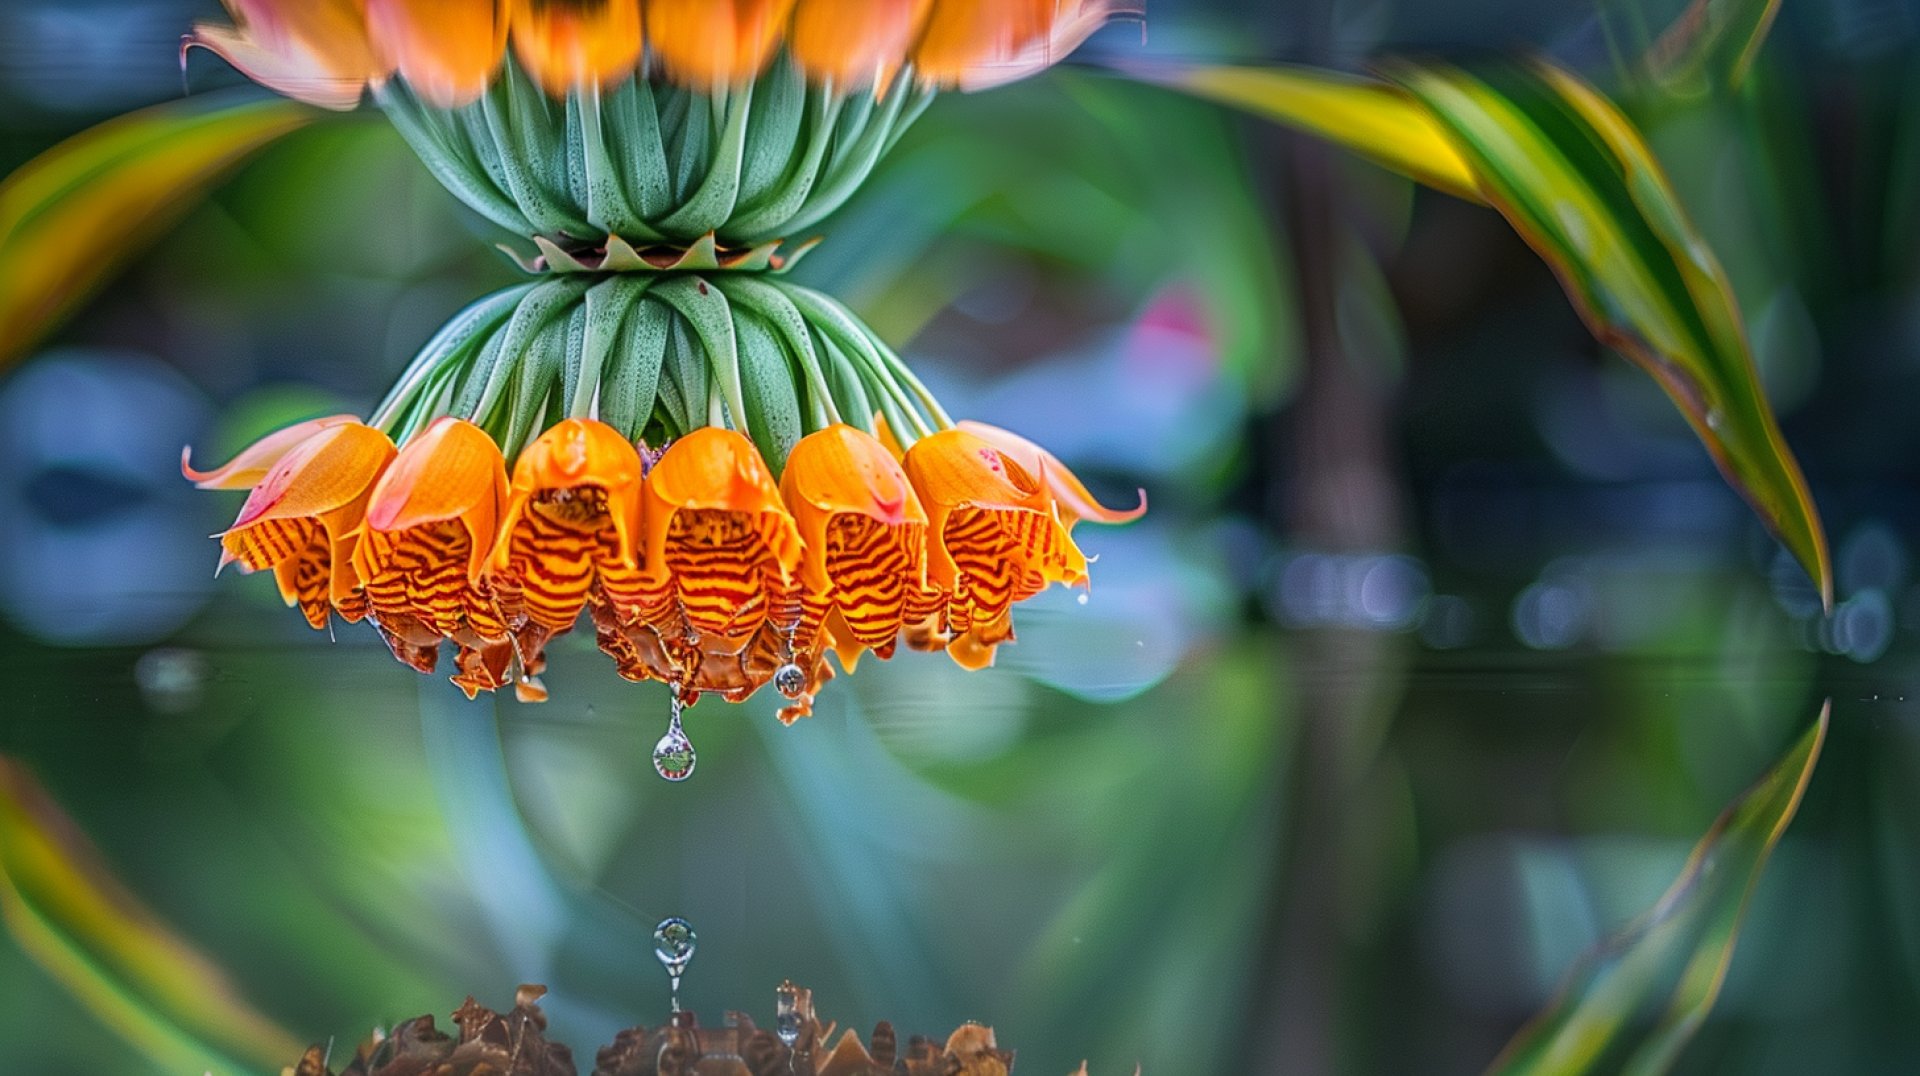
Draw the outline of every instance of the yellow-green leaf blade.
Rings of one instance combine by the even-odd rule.
[[[1369,158],[1391,170],[1467,200],[1480,201],[1476,177],[1444,131],[1427,112],[1392,85],[1304,67],[1201,66],[1139,72],[1143,78],[1312,133]]]
[[[1484,196],[1553,268],[1594,334],[1640,365],[1659,382],[1695,430],[1724,474],[1831,600],[1831,573],[1825,537],[1805,482],[1761,390],[1744,329],[1723,269],[1693,227],[1653,156],[1632,125],[1606,98],[1564,71],[1543,64],[1503,67],[1483,76],[1445,65],[1399,65],[1392,73],[1444,128],[1478,178]]]
[[[144,1054],[176,1071],[237,1073],[277,1067],[299,1053],[299,1042],[247,1003],[217,966],[173,933],[113,877],[93,847],[22,765],[0,756],[0,919],[21,948],[101,1020]]]
[[[1829,720],[1830,702],[1785,755],[1719,816],[1695,848],[1675,882],[1645,914],[1576,962],[1557,1000],[1520,1031],[1490,1068],[1491,1073],[1536,1076],[1593,1072],[1603,1060],[1628,1055],[1604,1070],[1652,1074],[1666,1071],[1706,1017],[1718,995],[1752,891],[1777,842],[1796,811],[1821,750]],[[1645,1004],[1671,983],[1662,1020],[1636,1043],[1627,1041],[1627,1032]],[[1681,967],[1676,983],[1668,972],[1677,962]]]
[[[159,105],[106,122],[53,147],[0,182],[0,367],[18,358],[68,315],[112,274],[164,232],[234,165],[261,146],[309,122],[314,112],[289,101],[213,95]]]

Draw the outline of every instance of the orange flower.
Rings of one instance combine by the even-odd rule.
[[[928,84],[979,88],[1032,75],[1064,57],[1123,6],[1122,0],[646,0],[644,32],[640,0],[226,0],[235,25],[197,24],[189,43],[212,49],[252,78],[289,96],[334,109],[354,108],[366,86],[398,72],[429,104],[448,109],[473,102],[497,73],[508,42],[535,81],[554,96],[623,79],[635,70],[649,46],[669,79],[702,90],[754,77],[783,41],[803,73],[851,90],[886,86],[909,61]]]
[[[920,78],[931,83],[977,89],[1013,81],[1041,72],[1067,56],[1122,7],[1118,0],[937,0],[912,56]]]
[[[1055,582],[1075,585],[1085,581],[1087,562],[1068,533],[1081,518],[1113,523],[1136,519],[1145,509],[1145,503],[1128,512],[1102,508],[1063,464],[1044,450],[1004,430],[971,423],[921,439],[906,453],[905,470],[929,513],[929,581],[949,596],[938,627],[954,660],[968,669],[991,665],[995,645],[1013,638],[1011,607]],[[921,640],[937,642],[937,635],[924,627],[914,634]]]
[[[362,0],[224,0],[235,25],[196,24],[187,45],[207,47],[255,81],[298,100],[338,111],[355,108],[368,81],[383,78],[392,68],[377,58],[370,42]]]
[[[504,685],[513,649],[507,627],[481,580],[507,500],[508,484],[501,452],[487,432],[464,420],[444,416],[406,444],[372,491],[363,531],[352,560],[372,618],[398,658],[423,672],[432,672],[441,638],[457,643],[459,672],[453,681],[471,696]]]
[[[595,87],[627,76],[638,65],[643,51],[639,0],[513,0],[512,34],[516,54],[537,83],[554,96],[562,96],[579,86]]]
[[[860,648],[871,648],[884,659],[891,655],[903,624],[920,622],[939,608],[940,595],[926,587],[926,514],[903,469],[880,440],[849,426],[835,425],[802,439],[789,455],[780,490],[806,545],[801,574],[806,587],[802,646],[811,641],[811,630],[831,618],[833,635],[849,642],[855,657]]]
[[[387,69],[396,69],[419,96],[438,108],[455,108],[475,101],[486,89],[501,64],[507,40],[508,21],[505,0],[366,0],[366,19],[374,51]]]
[[[291,430],[268,436],[225,467],[195,479],[205,488],[231,488],[276,456],[251,492],[233,526],[222,534],[222,565],[237,561],[246,572],[273,569],[283,599],[290,606],[297,604],[315,629],[326,627],[330,606],[351,622],[365,614],[363,600],[356,594],[350,559],[353,541],[375,482],[395,456],[395,448],[383,432],[358,422],[323,419],[294,428],[312,431],[292,444]]]
[[[529,676],[540,672],[544,664],[542,654],[547,638],[570,630],[598,586],[620,593],[631,593],[640,577],[632,556],[630,529],[641,486],[642,466],[634,446],[611,427],[591,419],[568,419],[546,431],[521,453],[514,468],[509,499],[493,549],[489,577],[509,624],[518,637],[519,654]]]
[[[799,588],[795,574],[801,563],[801,533],[780,501],[780,490],[752,442],[734,430],[707,426],[671,443],[647,477],[641,512],[641,542],[648,581],[662,591],[641,614],[673,643],[678,635],[698,642],[709,653],[739,653],[764,625],[790,632],[799,618]]]
[[[933,0],[801,0],[795,10],[788,40],[788,47],[799,68],[814,79],[828,79],[849,89],[873,85],[884,89],[907,58]]]
[[[340,425],[360,422],[356,417],[349,415],[336,415],[301,422],[269,434],[245,449],[226,465],[207,472],[197,471],[190,466],[190,448],[183,448],[181,462],[182,475],[201,489],[250,489],[260,484],[268,472],[291,449],[322,430]]]
[[[671,77],[687,85],[704,88],[751,78],[765,65],[793,9],[794,0],[648,0],[646,12],[647,41]]]

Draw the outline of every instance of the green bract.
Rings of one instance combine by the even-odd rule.
[[[639,75],[603,89],[552,100],[509,58],[504,72],[477,102],[451,111],[430,107],[395,79],[376,91],[376,100],[434,174],[465,203],[503,227],[571,251],[604,247],[613,236],[632,246],[688,246],[711,234],[722,248],[758,247],[813,226],[846,200],[934,95],[904,71],[885,96],[809,85],[784,57],[753,82],[708,93],[650,82]]]
[[[493,434],[510,461],[537,433],[568,417],[597,417],[629,439],[656,445],[706,425],[727,426],[748,434],[776,473],[799,437],[840,421],[872,432],[880,418],[904,442],[950,424],[938,404],[889,348],[846,308],[828,296],[763,273],[555,274],[484,297],[454,317],[418,354],[372,421],[400,441],[444,414],[471,419]]]

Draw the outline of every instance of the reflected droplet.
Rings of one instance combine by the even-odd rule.
[[[804,692],[806,684],[806,674],[797,664],[789,663],[780,667],[774,674],[773,683],[780,694],[789,699],[796,699]]]
[[[684,781],[693,774],[697,761],[695,749],[683,729],[681,719],[683,704],[676,693],[673,699],[669,728],[653,748],[653,763],[660,777],[672,782]]]
[[[776,1014],[775,1031],[778,1038],[790,1049],[794,1046],[799,1036],[801,1019],[798,1004],[798,988],[790,981],[783,981],[776,991]]]
[[[678,992],[681,978],[695,951],[697,936],[687,921],[678,917],[669,917],[658,924],[654,933],[655,955],[670,976],[673,1011],[679,1012]]]

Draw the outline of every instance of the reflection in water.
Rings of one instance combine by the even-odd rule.
[[[656,926],[653,935],[654,954],[670,977],[671,1007],[674,1012],[680,1012],[679,990],[681,979],[695,952],[697,936],[688,922],[680,917],[668,917]]]
[[[655,745],[652,752],[652,763],[659,776],[670,782],[684,781],[693,774],[697,761],[695,750],[682,725],[683,703],[677,690],[671,692],[670,707],[670,722],[666,732]]]

